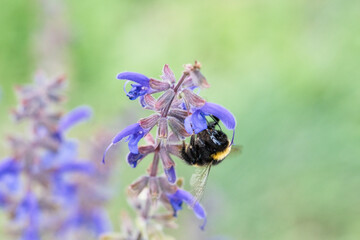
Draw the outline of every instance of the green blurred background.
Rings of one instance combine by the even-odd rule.
[[[220,1],[111,0],[105,1],[1,0],[0,17],[0,135],[2,139],[17,128],[7,114],[16,103],[12,89],[15,84],[29,83],[37,70],[42,69],[51,77],[64,72],[69,78],[67,109],[82,104],[92,105],[96,114],[92,122],[79,127],[73,133],[85,140],[91,138],[100,127],[114,134],[128,124],[150,113],[142,112],[137,102],[129,102],[123,92],[123,83],[115,79],[116,74],[122,71],[135,71],[158,79],[166,62],[179,78],[183,64],[199,60],[203,66],[202,70],[212,87],[201,92],[206,100],[221,104],[233,112],[238,122],[235,143],[243,146],[243,154],[228,157],[226,161],[212,170],[203,201],[208,213],[208,225],[205,232],[200,232],[197,220],[188,209],[179,215],[179,229],[168,231],[179,239],[236,239],[243,240],[272,239],[276,240],[319,239],[359,239],[360,235],[360,147],[360,114],[359,110],[360,90],[360,33],[359,29],[360,1],[351,0],[345,1],[230,0]],[[147,163],[134,171],[123,162],[125,157],[121,155],[116,179],[113,184],[116,188],[109,207],[115,227],[119,210],[126,208],[124,190],[126,185],[143,173]],[[188,180],[194,169],[177,160],[177,174]],[[0,149],[0,157],[5,157],[8,151],[3,140]],[[48,66],[52,60],[57,67]]]

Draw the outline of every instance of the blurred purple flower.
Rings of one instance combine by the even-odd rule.
[[[106,212],[102,209],[88,209],[78,206],[74,208],[76,209],[72,209],[72,214],[67,220],[62,227],[61,230],[63,232],[73,228],[80,229],[81,227],[93,230],[97,237],[103,233],[107,231],[111,230],[111,225],[110,220]]]
[[[17,190],[19,186],[19,174],[21,170],[21,167],[18,161],[17,161],[13,158],[4,158],[0,163],[0,181],[2,184],[0,185],[0,189],[3,193],[4,194],[9,191],[11,192]]]
[[[4,158],[0,163],[0,179],[4,176],[8,174],[13,175],[14,175],[18,174],[21,169],[18,162],[13,158]]]
[[[78,152],[77,149],[78,147],[76,143],[71,141],[63,141],[60,145],[57,151],[46,151],[41,160],[41,166],[44,168],[56,167],[67,162],[72,162],[77,160],[77,156]]]
[[[39,232],[39,207],[38,202],[35,195],[31,192],[28,192],[20,204],[17,208],[15,214],[15,218],[20,221],[23,221],[27,223],[27,226],[24,231],[21,237],[21,240],[36,240],[40,239]]]
[[[184,201],[188,206],[192,208],[193,211],[197,218],[204,220],[203,224],[199,227],[203,230],[206,224],[206,214],[204,209],[200,204],[199,202],[195,201],[194,202],[194,197],[188,192],[182,189],[178,189],[175,193],[171,194],[167,194],[167,196],[174,211],[174,215],[176,218],[177,214],[177,211],[182,210],[182,205]]]
[[[92,111],[90,107],[85,106],[81,106],[74,109],[65,115],[61,118],[58,124],[58,131],[62,133],[64,132],[75,125],[83,121],[89,120],[92,115]]]

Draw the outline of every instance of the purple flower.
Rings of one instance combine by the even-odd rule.
[[[15,159],[11,158],[5,158],[7,159],[3,159],[0,163],[0,179],[4,176],[8,174],[13,175],[14,175],[18,174],[21,169],[18,162]]]
[[[174,166],[172,166],[168,169],[164,168],[164,172],[167,177],[168,181],[173,184],[176,182],[176,174]]]
[[[192,208],[194,213],[195,214],[197,218],[204,220],[203,224],[199,227],[203,230],[206,224],[206,214],[204,209],[200,204],[198,201],[194,202],[194,197],[188,192],[182,189],[178,189],[175,193],[171,194],[167,194],[167,196],[174,211],[174,215],[176,218],[177,214],[177,211],[182,210],[182,206],[183,202],[184,202]]]
[[[63,135],[64,133],[75,125],[81,122],[88,120],[92,115],[92,111],[90,107],[85,106],[81,106],[72,110],[66,114],[59,120],[56,131],[55,132],[51,131],[50,132],[52,138],[60,142],[63,140]],[[49,129],[43,126],[38,126],[36,129],[36,133],[39,137],[43,137],[47,134],[49,133]]]
[[[143,129],[138,122],[127,127],[117,134],[114,138],[112,142],[106,149],[103,156],[103,163],[105,163],[105,157],[107,152],[111,147],[113,145],[122,140],[123,138],[128,137],[126,141],[128,141],[128,145],[130,152],[130,153],[137,154],[139,153],[138,148],[138,144],[141,139],[142,138],[147,134],[148,130]]]
[[[130,152],[127,157],[127,160],[129,164],[132,168],[135,168],[137,165],[139,160],[141,160],[147,155],[143,154],[140,153],[136,154]]]
[[[24,198],[18,207],[17,207],[15,215],[16,219],[28,222],[27,228],[24,231],[22,235],[21,240],[35,240],[40,239],[39,234],[39,205],[35,195],[33,193],[29,192]]]
[[[144,75],[139,73],[129,72],[123,72],[117,75],[117,79],[123,80],[127,80],[135,82],[136,83],[131,84],[132,88],[129,92],[126,92],[125,88],[128,82],[129,81],[126,82],[124,86],[124,90],[129,98],[130,100],[134,100],[138,98],[139,97],[143,96],[148,93],[148,92],[151,88],[150,89],[149,83],[150,79]]]
[[[75,142],[69,141],[63,141],[59,147],[57,151],[46,151],[43,156],[41,160],[41,166],[46,169],[53,167],[57,167],[65,163],[76,161],[78,152],[77,151],[77,145]]]
[[[0,191],[8,192],[8,191],[12,192],[17,190],[18,188],[20,183],[19,174],[22,168],[21,167],[18,161],[12,158],[6,158],[0,162],[0,182],[4,183],[0,186]]]
[[[3,207],[6,203],[7,201],[6,200],[7,198],[5,194],[0,191],[0,207]]]
[[[60,233],[72,228],[76,229],[77,228],[85,227],[92,230],[97,236],[101,235],[101,234],[110,230],[111,229],[111,225],[110,220],[107,214],[104,210],[100,209],[91,209],[82,208],[81,206],[77,206],[72,210],[73,214],[66,220],[61,229]]]
[[[201,108],[195,108],[195,111],[190,116],[186,117],[184,124],[186,131],[190,134],[196,133],[194,134],[196,134],[206,129],[207,127],[207,122],[205,116],[213,115],[221,120],[227,129],[235,131],[236,121],[232,113],[223,107],[217,104],[213,103],[206,102]]]
[[[81,106],[74,109],[62,117],[59,122],[58,129],[59,132],[63,132],[74,126],[74,125],[87,120],[91,117],[92,113],[92,109],[86,106]]]

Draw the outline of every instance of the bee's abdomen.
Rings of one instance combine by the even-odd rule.
[[[211,156],[207,153],[209,153],[209,151],[202,151],[205,149],[200,149],[200,148],[189,145],[186,145],[184,144],[181,150],[181,155],[183,159],[187,164],[192,165],[202,166],[207,165],[212,162]]]

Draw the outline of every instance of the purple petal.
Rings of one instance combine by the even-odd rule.
[[[125,128],[115,136],[112,142],[114,144],[120,141],[125,137],[130,135],[138,133],[139,131],[143,131],[144,130],[140,127],[139,123],[135,123],[135,124],[130,125]]]
[[[88,120],[91,117],[92,113],[92,109],[86,106],[82,106],[74,109],[61,118],[60,122],[59,123],[58,130],[59,132],[63,132],[67,130],[74,125],[82,121]]]
[[[133,72],[123,72],[117,75],[117,79],[124,80],[129,80],[138,83],[143,86],[149,87],[149,78],[142,74]]]
[[[78,163],[70,162],[64,164],[57,169],[58,173],[75,172],[82,172],[89,173],[93,172],[94,169],[92,165],[88,163]]]
[[[40,240],[39,230],[34,227],[35,226],[29,225],[24,231],[20,240]]]
[[[93,215],[93,219],[92,219],[94,226],[94,230],[97,236],[99,236],[103,233],[107,232],[111,230],[111,223],[110,219],[108,215],[105,211],[101,210],[102,211],[95,212]]]
[[[233,130],[234,130],[236,125],[236,121],[232,113],[223,107],[217,104],[208,102],[200,109],[204,114],[209,115],[213,115],[219,118],[228,129]]]
[[[29,217],[30,223],[30,225],[37,226],[38,224],[38,215],[39,209],[38,202],[35,195],[33,193],[29,192],[28,192],[16,210],[15,217],[18,219],[20,219],[24,217]]]
[[[174,166],[171,166],[169,169],[165,169],[164,167],[164,171],[166,175],[169,182],[173,184],[176,182],[176,174]]]
[[[0,207],[2,207],[6,205],[7,201],[7,196],[3,193],[0,191]]]
[[[114,144],[112,143],[110,144],[109,145],[106,149],[103,154],[103,158],[102,161],[104,165],[105,163],[105,158],[108,151]]]
[[[169,81],[169,82],[174,84],[176,81],[175,76],[171,69],[169,68],[168,64],[165,64],[163,70],[163,75],[160,77],[164,80]]]
[[[15,159],[11,158],[5,158],[7,159],[3,159],[0,163],[0,179],[3,175],[10,174],[17,174],[19,172],[20,168],[19,164],[18,163]]]
[[[146,131],[141,127],[139,123],[136,123],[128,126],[116,135],[112,141],[112,142],[106,149],[103,155],[103,163],[105,163],[105,158],[108,151],[114,144],[120,141],[124,138],[130,135],[129,139],[129,143],[128,144],[130,152],[134,153],[138,153],[138,143],[142,137],[146,134]]]
[[[181,205],[183,201],[193,209],[193,211],[197,218],[205,220],[201,227],[202,230],[205,226],[206,222],[206,214],[204,208],[200,205],[199,201],[194,203],[194,197],[188,192],[182,189],[179,189],[173,194],[168,195],[168,197],[172,206],[174,210],[174,214],[175,216],[177,211],[182,209]]]
[[[130,152],[127,157],[127,160],[129,164],[132,168],[135,168],[137,165],[139,160],[140,160],[146,156],[143,154],[139,154],[141,153],[135,154]]]
[[[206,129],[207,127],[207,122],[205,117],[200,110],[196,110],[191,116],[191,121],[192,127],[194,131],[196,134]]]
[[[190,134],[193,134],[193,130],[191,124],[191,115],[187,117],[186,116],[184,123],[185,130]]]
[[[131,135],[130,140],[129,138],[128,146],[131,153],[137,154],[138,152],[138,144],[141,139],[145,135],[145,131],[143,130],[135,134]]]
[[[77,157],[77,145],[75,142],[65,141],[60,146],[57,152],[47,151],[40,161],[42,161],[41,165],[45,168],[50,168],[54,166],[57,166],[65,162],[70,162],[74,161]]]
[[[140,96],[139,100],[140,104],[143,108],[146,107],[146,103],[144,95],[142,96]]]
[[[150,88],[145,86],[143,86],[139,84],[133,83],[135,84],[131,84],[132,88],[130,90],[126,95],[130,100],[134,100],[138,98],[139,97],[143,96],[148,93]]]

